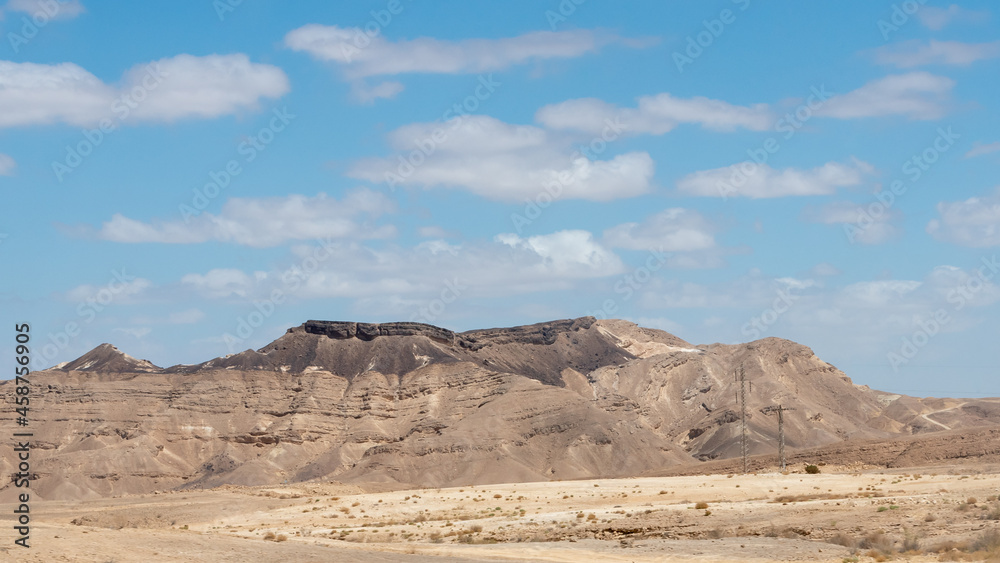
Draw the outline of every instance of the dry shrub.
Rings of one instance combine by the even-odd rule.
[[[284,534],[278,534],[274,540],[274,541],[279,542],[287,541],[288,537]]]
[[[829,538],[828,543],[839,545],[853,550],[858,548],[858,542],[855,538],[844,533],[841,532]]]
[[[1000,520],[1000,505],[994,505],[990,510],[983,515],[983,518],[989,520]]]
[[[929,548],[927,551],[931,553],[937,553],[942,554],[950,552],[963,551],[968,551],[970,545],[966,542],[959,542],[951,540],[940,542]]]
[[[993,528],[995,529],[986,530],[976,538],[972,545],[972,549],[975,551],[984,551],[992,553],[1000,552],[1000,530]]]
[[[695,509],[707,509],[709,505],[708,504],[707,502],[699,502],[695,504]]]
[[[263,539],[267,541],[274,540],[276,536],[273,532],[268,532],[264,535]]]
[[[860,543],[859,547],[881,553],[887,555],[893,553],[893,541],[885,534],[881,532],[875,532],[865,537]]]

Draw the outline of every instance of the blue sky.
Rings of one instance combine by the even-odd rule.
[[[306,319],[428,322],[456,330],[529,323],[592,314],[626,319],[672,332],[693,343],[737,343],[772,335],[802,342],[862,384],[889,391],[935,396],[1000,396],[996,363],[988,358],[998,330],[1000,215],[997,73],[1000,63],[997,13],[989,2],[674,2],[514,1],[488,12],[474,3],[201,1],[171,6],[91,0],[9,0],[2,8],[0,70],[0,259],[5,266],[0,294],[3,322],[33,324],[36,368],[70,360],[104,341],[160,365],[194,363],[265,344]]]

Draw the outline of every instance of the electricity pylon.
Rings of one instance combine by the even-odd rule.
[[[738,400],[741,410],[741,452],[743,464],[743,474],[749,473],[748,454],[748,441],[747,410],[746,403],[747,385],[744,368],[742,364],[734,374],[734,380],[739,381]],[[750,382],[750,390],[752,393],[752,382]]]
[[[780,467],[783,472],[786,468],[785,443],[784,430],[783,412],[797,410],[794,408],[789,408],[779,404],[777,407],[768,407],[763,411],[767,413],[774,412],[778,412],[779,442],[779,457]]]

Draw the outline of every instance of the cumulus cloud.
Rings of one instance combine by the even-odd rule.
[[[8,155],[0,153],[0,176],[11,176],[13,175],[17,165],[14,159]]]
[[[967,247],[989,247],[1000,246],[1000,187],[991,194],[983,197],[974,197],[963,201],[938,203],[937,208],[940,218],[931,220],[926,227],[928,233],[940,240]]]
[[[680,208],[670,208],[648,218],[641,223],[629,222],[614,227],[604,231],[604,240],[608,246],[636,250],[656,250],[664,252],[680,252],[703,251],[714,248],[716,244],[712,233],[713,229],[710,223],[697,211]]]
[[[933,6],[921,6],[915,15],[923,25],[929,29],[937,31],[942,29],[953,22],[978,22],[987,20],[989,17],[989,11],[975,11],[962,8],[954,3],[945,8],[941,8]]]
[[[112,332],[121,333],[132,337],[138,340],[140,340],[152,332],[152,329],[148,327],[130,327],[126,328],[120,327],[112,329]]]
[[[380,34],[369,38],[361,28],[309,24],[291,31],[285,36],[285,45],[291,49],[308,53],[317,59],[334,63],[342,67],[349,78],[354,78],[411,73],[459,74],[495,71],[536,60],[559,58],[572,58],[596,51],[603,45],[620,40],[610,35],[602,35],[586,30],[533,32],[514,37],[495,39],[440,40],[426,37],[410,40],[390,41]]]
[[[133,301],[145,293],[153,287],[153,283],[149,280],[144,278],[136,278],[132,279],[123,271],[122,280],[103,286],[98,286],[87,284],[77,286],[64,293],[64,298],[71,302],[91,302],[95,300],[101,300],[102,304],[109,298],[114,302],[119,304]]]
[[[493,200],[506,201],[521,201],[545,194],[552,199],[580,199],[603,201],[640,195],[649,191],[655,164],[646,152],[625,153],[606,160],[592,159],[574,150],[570,141],[538,127],[509,124],[488,116],[469,116],[445,122],[423,123],[404,126],[389,134],[388,141],[400,153],[393,157],[365,159],[355,164],[349,172],[352,177],[373,182],[387,182],[392,189],[399,185],[460,188]]]
[[[268,272],[258,271],[248,274],[240,270],[229,268],[220,268],[211,270],[203,274],[194,273],[183,276],[180,281],[181,285],[195,290],[203,296],[211,298],[224,298],[234,296],[244,298],[250,297],[254,287],[268,278]]]
[[[709,197],[747,197],[755,199],[794,196],[827,195],[835,193],[838,188],[859,185],[872,170],[871,165],[855,159],[851,164],[830,162],[810,170],[790,168],[777,170],[765,164],[759,165],[749,162],[716,169],[695,172],[680,179],[676,185],[681,192],[691,195]]]
[[[933,39],[926,42],[915,40],[906,41],[892,45],[887,45],[874,50],[873,54],[876,61],[882,64],[890,64],[900,68],[909,68],[933,64],[960,66],[967,66],[978,61],[1000,57],[1000,41],[984,43],[966,43],[955,41],[938,41]]]
[[[888,76],[870,82],[857,89],[842,95],[834,96],[824,102],[817,111],[818,115],[835,118],[850,119],[898,115],[917,120],[927,120],[941,118],[946,112],[950,94],[955,82],[948,78],[924,72],[912,72],[905,74]]]
[[[8,0],[7,4],[3,7],[3,11],[20,12],[33,16],[37,14],[43,14],[50,19],[73,19],[86,11],[80,0]],[[0,18],[2,18],[2,11],[0,11]]]
[[[591,233],[584,231],[561,231],[555,233],[524,238],[511,234],[498,235],[493,241],[456,245],[422,243],[414,247],[389,246],[377,249],[365,247],[353,242],[336,242],[322,246],[302,245],[294,247],[291,264],[282,269],[249,273],[232,269],[217,269],[201,274],[195,273],[184,276],[180,284],[191,291],[209,298],[268,298],[273,290],[278,289],[294,299],[347,298],[376,300],[381,303],[414,304],[438,295],[449,284],[457,287],[463,297],[476,295],[490,297],[530,292],[569,289],[577,281],[614,275],[622,272],[624,267],[619,257],[595,240]],[[313,265],[308,270],[302,265],[307,262]]]
[[[883,207],[877,215],[873,215],[863,206],[847,201],[841,201],[827,204],[818,209],[807,209],[803,214],[804,219],[811,222],[830,225],[837,225],[841,227],[849,241],[869,245],[877,245],[896,238],[901,232],[897,224],[901,214],[894,210],[885,211]]]
[[[972,158],[996,152],[1000,152],[1000,141],[986,144],[976,142],[971,150],[969,150],[964,156],[966,158]]]
[[[546,235],[533,236],[525,239],[515,234],[501,234],[496,237],[496,241],[516,249],[527,250],[539,256],[542,261],[536,268],[559,274],[586,274],[586,272],[605,269],[616,271],[621,269],[622,265],[618,257],[595,241],[591,233],[579,230],[568,230]]]
[[[380,226],[358,220],[359,216],[372,220],[394,210],[394,204],[384,195],[368,190],[358,190],[339,200],[321,194],[314,197],[299,195],[269,198],[233,198],[228,200],[219,214],[203,213],[187,220],[163,221],[146,223],[115,214],[110,221],[104,223],[98,234],[99,238],[116,242],[189,244],[216,241],[256,247],[270,247],[289,242],[321,238],[352,238],[365,239],[388,238],[396,234],[394,226]]]
[[[76,126],[94,126],[102,120],[170,122],[186,118],[212,118],[257,109],[262,99],[280,97],[289,91],[289,82],[283,70],[271,65],[252,63],[245,54],[194,56],[183,54],[136,66],[126,72],[117,85],[106,84],[89,72],[74,63],[43,64],[0,61],[0,105],[4,110],[0,115],[0,127],[63,123]]]
[[[552,129],[564,129],[580,131],[596,135],[607,129],[609,123],[620,123],[626,134],[650,134],[659,135],[669,132],[681,123],[696,123],[707,129],[722,131],[731,131],[742,128],[757,131],[769,130],[774,121],[772,113],[766,104],[758,104],[751,106],[740,106],[704,97],[678,98],[666,93],[656,95],[640,97],[636,108],[622,108],[595,98],[575,99],[543,107],[536,114],[537,121]]]
[[[352,85],[352,93],[356,100],[365,104],[371,104],[380,99],[391,99],[401,92],[404,88],[401,83],[394,81],[388,81],[382,82],[374,86],[370,86],[359,80]]]

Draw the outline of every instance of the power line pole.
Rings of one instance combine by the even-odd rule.
[[[741,452],[743,464],[743,474],[749,473],[748,454],[748,434],[747,419],[746,396],[747,391],[746,386],[745,371],[742,363],[738,370],[734,373],[734,377],[739,383],[738,400],[740,404],[741,412]],[[752,393],[752,381],[749,386]]]
[[[764,411],[768,413],[773,412],[778,412],[779,449],[779,460],[781,471],[786,470],[785,442],[783,412],[788,411],[797,410],[794,408],[787,408],[780,404],[776,407],[767,407]]]

